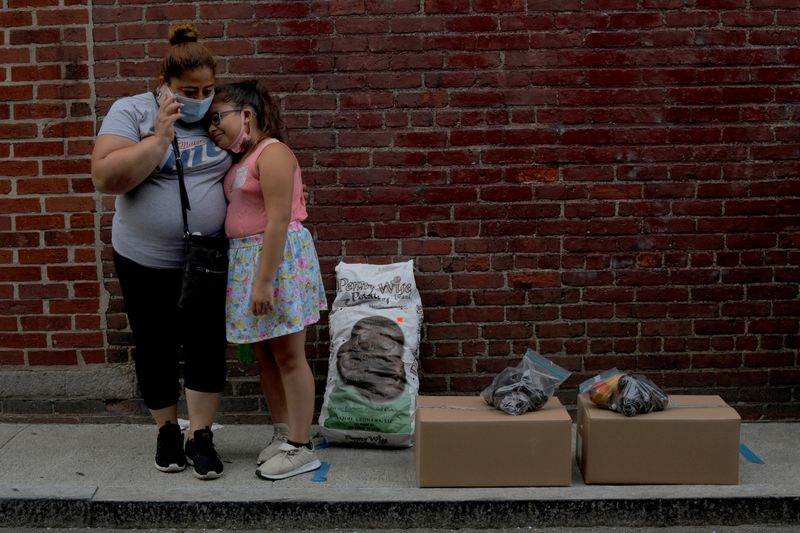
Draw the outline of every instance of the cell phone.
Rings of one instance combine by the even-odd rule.
[[[172,96],[174,95],[166,83],[163,83],[159,88],[156,94],[156,98],[159,100],[159,106],[161,102],[160,102],[162,95]]]

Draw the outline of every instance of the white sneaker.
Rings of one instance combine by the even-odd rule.
[[[285,426],[281,427],[276,425],[271,439],[267,446],[261,451],[257,459],[257,465],[261,465],[271,458],[278,454],[280,445],[286,443],[288,439],[288,428]]]
[[[284,479],[293,476],[318,469],[322,465],[314,452],[304,446],[298,448],[287,443],[284,443],[279,446],[279,452],[260,466],[256,472],[257,476],[265,479],[274,480]]]

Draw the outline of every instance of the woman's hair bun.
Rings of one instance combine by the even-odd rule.
[[[187,23],[185,24],[181,24],[171,27],[169,35],[169,41],[172,46],[188,42],[198,42],[199,34],[196,28],[193,24]]]

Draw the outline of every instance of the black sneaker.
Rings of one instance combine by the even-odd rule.
[[[179,426],[168,421],[159,430],[155,462],[155,467],[162,472],[179,472],[185,469],[186,465],[186,459],[183,448],[183,436]]]
[[[195,431],[193,439],[186,440],[186,459],[189,464],[194,466],[194,475],[199,479],[207,480],[219,478],[222,474],[223,470],[223,465],[220,456],[216,451],[213,442],[213,434],[209,427]]]

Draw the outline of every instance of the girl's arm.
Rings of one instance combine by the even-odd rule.
[[[293,154],[287,146],[281,143],[274,143],[263,150],[257,161],[258,174],[268,219],[264,234],[264,242],[259,270],[254,281],[251,307],[254,314],[265,314],[273,309],[274,301],[273,288],[278,268],[282,261],[288,226],[291,221],[293,186],[294,173],[297,164]]]
[[[158,111],[155,118],[154,135],[137,142],[122,136],[112,135],[102,135],[97,139],[92,154],[91,170],[93,184],[100,193],[121,194],[130,191],[146,179],[160,163],[174,136],[174,123],[181,117],[179,104],[174,96],[165,92],[160,98]]]

